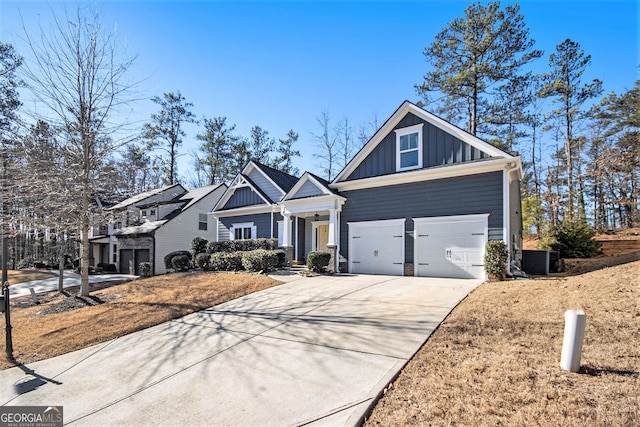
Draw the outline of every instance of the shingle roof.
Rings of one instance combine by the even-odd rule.
[[[184,194],[184,188],[179,184],[176,184],[169,186],[151,190],[141,193],[135,195],[107,209],[110,210],[115,210],[127,207],[143,201],[147,198],[157,194],[161,193],[174,187],[180,187],[183,191],[180,192],[180,194]],[[176,192],[176,197],[178,194]]]
[[[290,191],[297,182],[299,178],[289,174],[283,172],[255,161],[253,161],[267,176],[286,193]]]

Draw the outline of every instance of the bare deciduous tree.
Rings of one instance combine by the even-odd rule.
[[[91,201],[97,190],[99,168],[115,149],[128,142],[127,138],[115,138],[123,133],[123,123],[113,123],[119,111],[133,101],[134,84],[126,78],[134,59],[120,56],[114,32],[106,31],[102,26],[100,13],[94,9],[78,6],[73,15],[66,11],[62,17],[54,16],[54,25],[48,32],[40,25],[40,35],[23,25],[26,43],[31,57],[24,65],[24,80],[39,103],[37,116],[54,125],[64,136],[60,141],[61,146],[60,154],[65,156],[65,176],[72,206],[68,206],[68,215],[75,215],[82,241],[81,258],[81,295],[89,295],[88,269],[89,265],[89,234]],[[50,177],[43,176],[41,181],[46,182]]]

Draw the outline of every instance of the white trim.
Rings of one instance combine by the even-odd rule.
[[[353,273],[353,248],[352,241],[354,230],[364,226],[368,227],[372,226],[379,227],[397,227],[402,224],[402,237],[403,241],[401,258],[403,263],[401,276],[404,274],[404,264],[406,260],[405,246],[404,245],[406,228],[405,224],[406,222],[406,218],[399,218],[401,219],[378,220],[369,221],[347,222],[348,228],[348,240],[349,244],[348,251],[348,272]]]
[[[414,266],[414,276],[418,277],[418,266],[419,262],[418,253],[419,255],[418,246],[418,237],[416,234],[416,225],[429,224],[452,223],[469,222],[483,222],[484,227],[483,230],[485,238],[482,250],[482,259],[484,259],[484,253],[486,245],[488,241],[489,235],[488,219],[490,214],[480,214],[460,215],[450,216],[430,217],[412,218],[414,225],[414,242],[413,244],[414,258],[413,262]],[[483,280],[486,279],[486,274],[483,267]]]
[[[294,214],[306,213],[318,211],[324,211],[332,209],[341,210],[342,206],[345,202],[346,198],[332,193],[331,195],[316,196],[307,198],[288,200],[280,202],[279,205],[281,208],[281,213]]]
[[[258,165],[253,162],[255,161],[250,161],[245,167],[243,170],[243,174],[245,175],[249,175],[251,169],[249,168],[251,167],[258,170],[266,179],[269,182],[281,193],[281,198],[287,193],[269,177]]]
[[[277,231],[278,247],[282,247],[286,246],[284,241],[284,220],[285,219],[276,221],[277,225]],[[289,222],[290,222],[290,229],[294,227],[291,227],[292,223],[293,225],[293,218],[290,218]],[[296,242],[296,248],[297,246],[297,241]],[[297,236],[296,235],[296,240],[297,240]],[[282,235],[282,240],[281,238]]]
[[[212,213],[219,209],[222,209],[235,192],[236,189],[241,188],[248,187],[252,189],[254,193],[264,201],[266,205],[271,205],[271,201],[267,200],[249,181],[248,182],[242,174],[238,174],[234,179],[229,187],[225,191],[219,200],[214,207]]]
[[[242,215],[247,215],[263,213],[271,213],[276,205],[254,205],[236,208],[231,209],[227,210],[217,211],[212,212],[213,216],[217,218],[230,217]]]
[[[422,168],[423,164],[423,123],[394,130],[396,134],[396,172],[398,172]],[[417,148],[407,150],[403,153],[400,147],[400,137],[413,134],[418,134]],[[401,165],[401,155],[416,150],[418,151],[418,164],[413,166],[403,167]]]
[[[513,156],[470,134],[440,118],[415,105],[406,100],[370,139],[365,145],[347,165],[336,177],[331,184],[330,188],[334,188],[333,184],[335,184],[347,178],[375,148],[395,127],[409,112],[452,135],[464,142],[476,148],[492,157],[500,157],[512,159]]]
[[[408,183],[469,175],[497,171],[502,171],[504,167],[510,164],[520,166],[520,157],[515,158],[484,160],[475,162],[461,163],[398,173],[387,175],[372,177],[349,181],[335,182],[331,184],[331,188],[341,191],[371,188]]]
[[[282,199],[282,201],[286,201],[291,199],[302,187],[307,181],[311,181],[324,195],[333,195],[333,193],[317,180],[309,172],[305,172],[302,176],[291,189]],[[319,195],[317,196],[310,196],[313,197],[322,197]]]
[[[230,240],[235,240],[235,229],[238,228],[244,229],[245,228],[251,228],[251,235],[250,239],[256,239],[257,235],[257,227],[254,222],[247,222],[243,223],[232,223],[232,225],[229,229],[230,235]]]
[[[329,226],[329,220],[322,220],[320,221],[311,221],[312,229],[312,242],[311,247],[312,251],[316,251],[318,250],[317,243],[317,238],[316,236],[318,227],[321,226],[325,226],[323,225]]]

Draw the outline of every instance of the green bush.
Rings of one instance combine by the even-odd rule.
[[[171,260],[173,269],[177,271],[188,271],[191,266],[191,260],[189,256],[185,255],[175,255]]]
[[[151,263],[149,262],[141,262],[140,264],[139,262],[139,267],[140,275],[143,277],[151,277]]]
[[[164,257],[164,261],[165,267],[166,269],[170,269],[174,268],[173,265],[172,259],[177,256],[183,255],[188,257],[189,261],[193,258],[192,257],[191,252],[187,251],[175,251],[168,254]]]
[[[211,270],[218,271],[239,271],[243,269],[242,262],[242,252],[217,252],[210,255],[209,264]]]
[[[277,266],[280,267],[284,267],[286,264],[286,253],[282,250],[274,250],[273,252],[276,254],[277,258]]]
[[[500,240],[492,240],[486,243],[484,261],[484,268],[489,280],[496,280],[500,281],[505,279],[506,275],[507,262],[508,258],[508,252],[505,243]]]
[[[326,252],[315,251],[311,251],[307,256],[307,260],[306,264],[308,268],[315,272],[324,272],[329,264],[332,255]]]
[[[207,250],[207,248],[209,241],[202,237],[196,237],[192,240],[191,245],[191,252],[195,255],[202,253],[205,253]]]
[[[211,255],[204,253],[197,253],[195,257],[195,266],[205,271],[210,269],[210,261]]]
[[[564,220],[555,236],[555,242],[550,244],[552,250],[560,252],[560,258],[588,258],[599,254],[601,244],[594,240],[595,232],[584,220],[574,221]]]
[[[270,251],[263,249],[258,249],[250,251],[246,251],[242,253],[242,265],[246,271],[261,271],[265,273],[275,270],[278,266],[278,256],[274,251]]]
[[[258,239],[254,239],[232,240],[216,242],[209,242],[206,251],[209,253],[246,251],[250,251],[258,249],[272,250],[277,249],[278,245],[277,237],[268,239],[264,238],[260,238]]]

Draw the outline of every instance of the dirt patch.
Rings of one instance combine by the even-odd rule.
[[[638,393],[640,371],[640,311],[638,304],[640,281],[640,261],[571,277],[487,283],[480,286],[458,305],[406,367],[377,405],[367,422],[366,426],[415,425],[451,426],[499,425],[508,426],[551,425],[594,425],[623,426],[640,425]],[[559,368],[564,326],[564,312],[569,309],[584,309],[588,317],[580,373],[569,373]]]
[[[122,284],[108,287],[92,292],[91,297],[79,297],[72,291],[63,295],[53,292],[38,296],[42,304],[34,305],[28,297],[12,301],[12,314],[14,356],[20,363],[27,363],[52,357],[103,342],[243,296],[282,283],[265,276],[244,274],[190,272],[171,274],[136,280]],[[5,358],[5,343],[3,338],[0,343],[0,370],[15,365]]]

